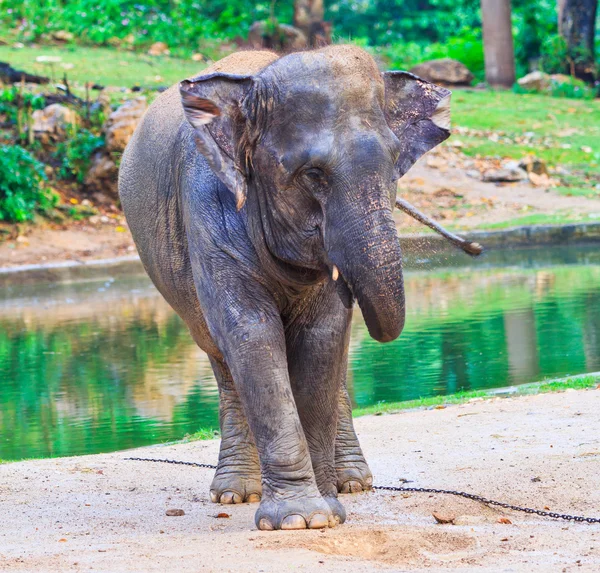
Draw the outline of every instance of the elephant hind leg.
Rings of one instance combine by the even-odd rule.
[[[229,369],[225,363],[211,357],[211,363],[219,388],[219,415],[221,434],[221,439],[218,466],[210,488],[210,500],[216,503],[229,504],[260,501],[262,493],[261,474],[257,450]]]
[[[337,477],[337,488],[340,493],[354,493],[371,490],[373,482],[373,476],[364,456],[354,429],[352,418],[352,410],[345,382],[340,390],[337,433],[335,445],[335,466]]]

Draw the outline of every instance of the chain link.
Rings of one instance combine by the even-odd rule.
[[[125,460],[138,461],[153,462],[166,463],[170,464],[191,466],[203,468],[215,469],[218,467],[215,465],[192,462],[164,459],[142,458],[136,457],[132,457],[128,458],[125,458]]]
[[[587,517],[564,514],[530,508],[522,507],[485,498],[485,497],[465,492],[431,488],[407,487],[381,486],[373,486],[372,489],[378,491],[386,491],[404,493],[423,493],[438,494],[458,496],[485,504],[530,514],[535,514],[539,516],[578,522],[584,522],[592,524],[596,523],[600,523],[600,518]],[[125,460],[165,463],[171,464],[191,466],[212,469],[217,469],[216,465],[184,461],[165,459],[130,457]]]

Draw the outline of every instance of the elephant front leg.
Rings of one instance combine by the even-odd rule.
[[[342,522],[345,518],[345,513],[337,498],[339,480],[335,463],[335,448],[338,423],[338,402],[345,375],[347,349],[350,331],[351,311],[343,307],[332,283],[319,286],[309,300],[301,302],[301,308],[292,314],[286,327],[287,348],[290,377],[296,403],[309,448],[313,467],[320,492],[339,516]]]
[[[233,381],[258,452],[262,479],[262,497],[255,518],[258,528],[262,530],[320,528],[336,525],[335,514],[318,490],[306,440],[295,404],[289,378],[284,330],[278,309],[266,291],[259,285],[247,279],[243,284],[230,278],[237,278],[231,273],[226,290],[200,283],[197,288],[207,316],[207,323],[231,373]]]
[[[257,450],[229,369],[222,361],[211,358],[211,364],[218,383],[219,393],[219,417],[221,433],[221,440],[218,465],[210,489],[210,497],[213,502],[227,504],[260,501],[262,492],[260,467]]]
[[[335,447],[335,464],[337,479],[337,488],[340,493],[353,493],[370,490],[373,483],[373,476],[365,459],[353,426],[351,405],[346,385],[345,380],[340,389],[339,397],[338,426]]]

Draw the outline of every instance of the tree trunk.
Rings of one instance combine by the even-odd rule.
[[[483,25],[484,53],[485,57],[486,79],[489,85],[495,87],[511,87],[515,81],[515,67],[510,0],[481,0],[481,6]]]
[[[594,43],[595,35],[595,28],[598,0],[563,0],[564,4],[561,15],[560,26],[561,33],[566,40],[569,70],[571,74],[587,82],[594,82],[597,74],[595,63]]]
[[[557,0],[557,5],[558,25],[558,29],[560,34],[562,35],[562,21],[566,0]]]
[[[328,22],[324,22],[324,9],[323,0],[295,0],[294,5],[294,26],[302,31],[308,39],[309,46],[314,47],[331,43],[331,27]]]

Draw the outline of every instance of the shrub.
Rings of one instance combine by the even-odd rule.
[[[12,222],[22,222],[32,219],[36,210],[44,211],[54,206],[58,198],[45,186],[46,178],[44,171],[43,164],[38,161],[23,147],[15,145],[0,146],[0,220]]]
[[[557,34],[555,34],[548,37],[542,45],[541,50],[541,57],[540,61],[542,69],[547,73],[565,73],[568,53],[568,49],[566,41],[563,37]]]
[[[74,127],[69,130],[67,140],[57,146],[55,157],[60,160],[60,166],[58,176],[64,179],[74,179],[78,182],[82,184],[89,169],[92,155],[94,151],[104,145],[104,138],[96,135],[85,129],[78,129]]]

